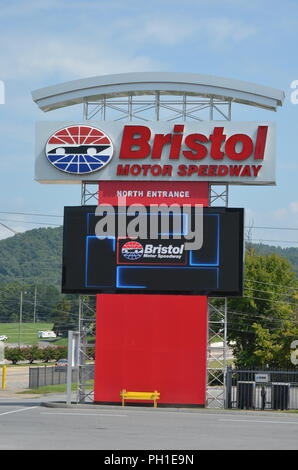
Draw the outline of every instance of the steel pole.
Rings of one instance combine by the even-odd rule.
[[[68,355],[67,376],[67,392],[66,401],[67,405],[71,405],[71,398],[72,372],[73,352],[73,331],[68,330]]]
[[[22,319],[23,303],[23,291],[21,291],[20,299],[20,303],[19,320],[19,339],[18,337],[19,349],[21,345],[21,329]]]

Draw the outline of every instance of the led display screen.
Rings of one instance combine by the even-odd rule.
[[[182,212],[164,213],[147,207],[145,212],[133,212],[125,207],[111,207],[110,213],[106,212],[96,215],[96,206],[79,206],[64,208],[63,259],[62,292],[89,294],[104,293],[193,294],[219,296],[242,296],[243,252],[243,209],[215,207],[203,208],[202,217],[198,218],[194,208],[189,209],[188,213]],[[195,239],[190,237],[190,232],[201,237],[201,243],[192,244]],[[101,222],[107,231],[100,235],[97,228]],[[142,229],[142,237],[131,237],[132,228],[140,234]],[[103,223],[108,214],[111,218],[111,225]],[[201,223],[201,230],[196,231],[197,223]],[[157,231],[153,232],[153,220]]]

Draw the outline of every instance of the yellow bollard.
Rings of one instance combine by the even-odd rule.
[[[2,389],[6,389],[6,380],[7,366],[3,365],[5,366],[2,366]]]

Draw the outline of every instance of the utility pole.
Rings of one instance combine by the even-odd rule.
[[[36,314],[37,298],[37,287],[35,287],[34,296],[34,302],[33,317],[33,321],[35,325],[36,322]]]

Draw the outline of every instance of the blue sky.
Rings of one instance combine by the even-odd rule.
[[[298,131],[298,106],[291,103],[291,82],[298,79],[297,52],[298,20],[297,13],[297,0],[286,0],[282,3],[263,0],[225,0],[144,1],[92,0],[26,0],[2,0],[0,14],[0,79],[5,83],[5,104],[0,105],[0,153],[1,187],[0,221],[21,232],[37,226],[28,222],[56,223],[62,219],[22,216],[3,212],[37,213],[62,215],[64,205],[80,205],[80,186],[42,185],[33,181],[34,155],[34,127],[37,120],[76,120],[82,117],[82,107],[67,108],[46,114],[40,111],[31,99],[31,90],[69,80],[103,74],[140,71],[180,71],[222,76],[253,82],[284,90],[286,97],[284,106],[276,113],[240,106],[235,108],[233,118],[239,120],[274,120],[277,124],[278,135],[277,156],[277,187],[232,187],[230,191],[230,206],[246,207],[248,220],[256,226],[287,227],[298,227],[298,193],[297,189],[298,161],[296,142]],[[298,246],[298,231],[253,229],[253,238],[257,239],[297,241],[292,246]],[[9,232],[1,227],[0,238],[8,236]]]

